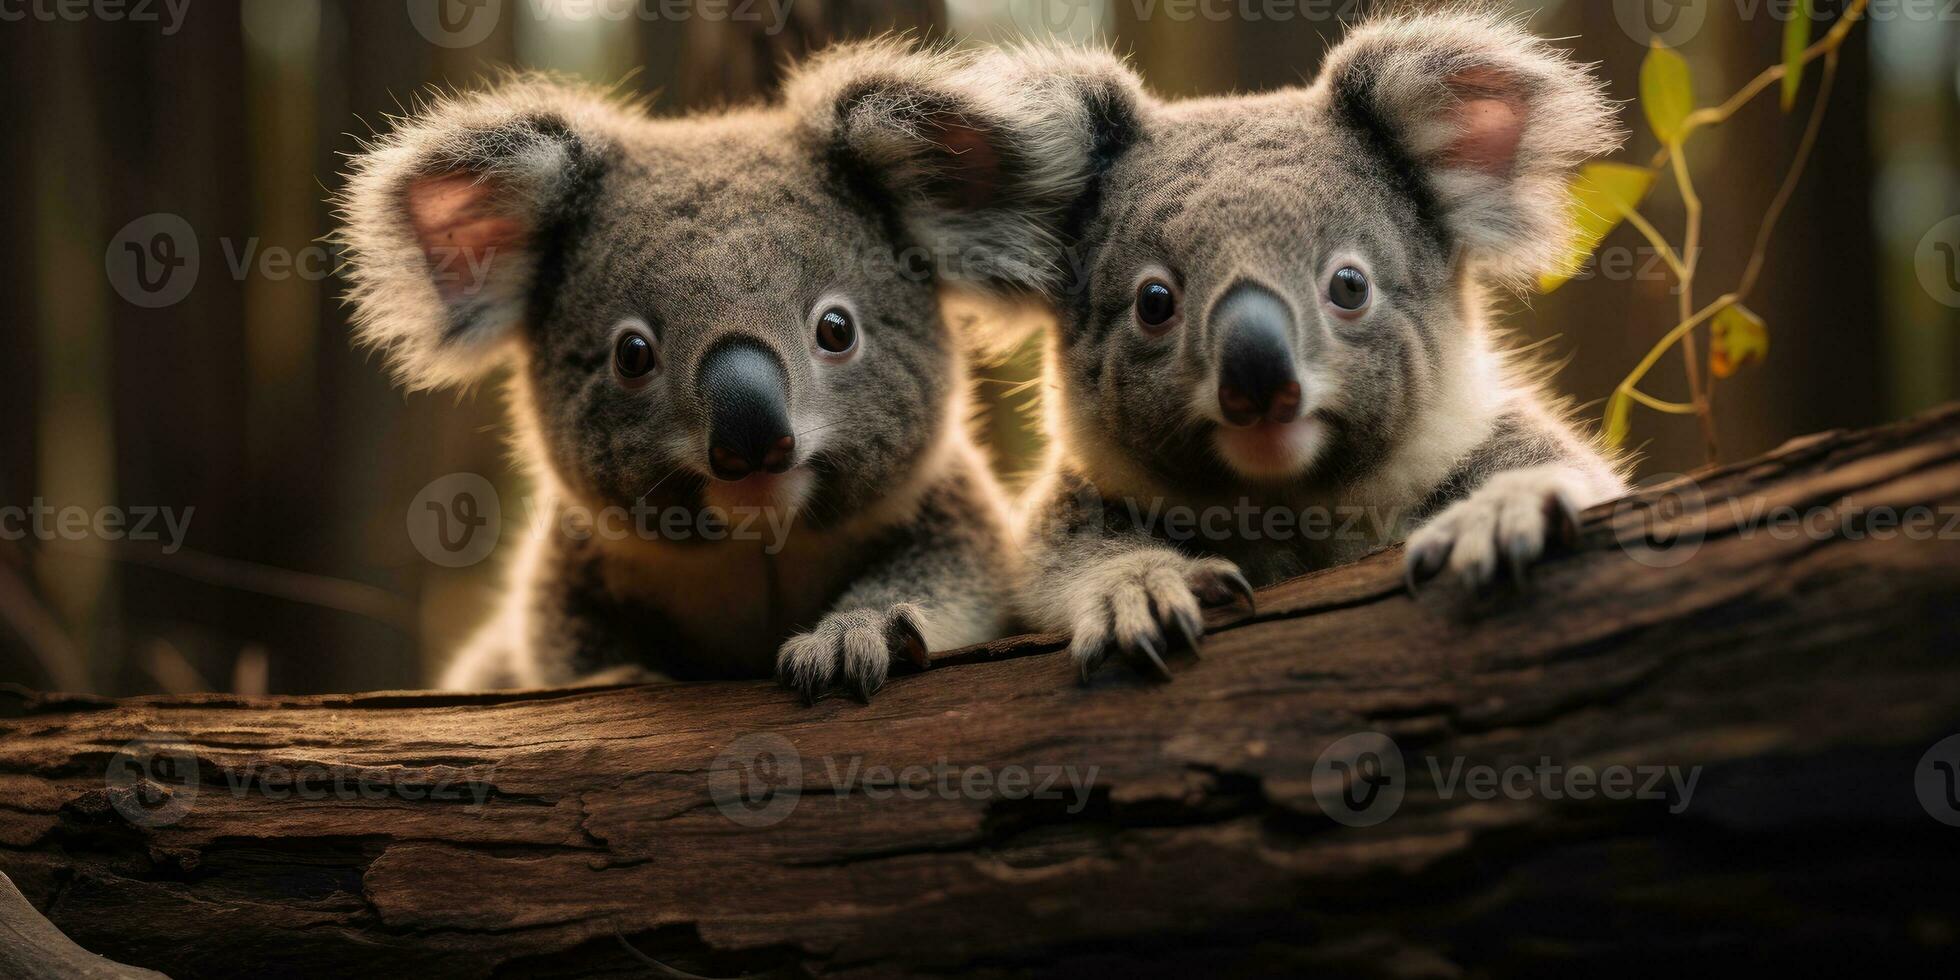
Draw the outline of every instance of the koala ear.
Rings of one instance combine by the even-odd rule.
[[[1395,168],[1407,174],[1421,205],[1434,209],[1468,257],[1490,276],[1519,283],[1557,265],[1564,253],[1571,222],[1567,189],[1573,173],[1586,159],[1616,150],[1623,138],[1599,82],[1583,66],[1501,14],[1459,10],[1414,16],[1391,17],[1359,26],[1330,54],[1319,83],[1338,122],[1359,132],[1365,141],[1389,155]]]
[[[895,212],[917,244],[930,249],[942,276],[976,285],[1034,289],[1052,284],[1067,269],[1061,251],[1067,216],[1112,153],[1131,139],[1143,94],[1135,76],[1112,55],[1059,47],[976,53],[913,51],[893,41],[848,46],[814,60],[790,83],[787,102],[825,155]]]
[[[528,313],[543,249],[597,170],[614,107],[596,94],[549,82],[518,79],[489,92],[441,99],[400,124],[353,159],[345,190],[337,200],[343,224],[336,238],[343,251],[357,341],[383,351],[399,381],[414,389],[472,382],[500,363]]]

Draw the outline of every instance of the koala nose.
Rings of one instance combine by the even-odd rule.
[[[1218,302],[1211,313],[1212,324],[1224,338],[1218,395],[1220,407],[1229,425],[1244,427],[1264,421],[1286,423],[1298,418],[1302,397],[1292,352],[1292,316],[1284,301],[1266,288],[1243,282],[1234,285]]]
[[[758,470],[779,474],[788,468],[796,446],[787,411],[787,378],[779,361],[767,351],[752,343],[736,342],[713,350],[701,365],[697,386],[708,406],[710,419],[709,450],[711,468],[717,479],[739,480]]]

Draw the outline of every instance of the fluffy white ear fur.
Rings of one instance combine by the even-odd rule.
[[[411,389],[469,383],[495,367],[505,356],[525,309],[536,267],[535,236],[565,198],[581,167],[601,153],[621,110],[598,93],[542,79],[519,78],[486,92],[440,98],[409,117],[354,158],[339,203],[343,225],[337,239],[343,250],[357,341],[383,352],[398,380]]]
[[[1528,31],[1519,20],[1472,5],[1361,23],[1332,52],[1317,84],[1337,114],[1368,114],[1370,124],[1384,125],[1422,173],[1456,239],[1487,275],[1518,284],[1551,268],[1563,258],[1571,224],[1567,188],[1575,169],[1589,158],[1616,150],[1624,139],[1600,84],[1589,69]]]
[[[914,50],[901,41],[881,41],[841,48],[811,61],[789,84],[788,105],[818,144],[837,148],[866,169],[893,200],[910,233],[936,255],[943,277],[975,284],[1035,288],[1049,284],[1061,264],[1055,225],[1092,178],[1099,134],[1109,128],[1097,114],[1133,116],[1143,95],[1136,77],[1115,56],[1093,50],[1039,47],[1005,51]]]

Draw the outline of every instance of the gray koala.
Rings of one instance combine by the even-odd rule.
[[[438,99],[355,157],[341,204],[357,340],[382,352],[409,388],[467,384],[507,364],[515,448],[552,520],[526,539],[500,610],[442,677],[445,688],[553,685],[596,678],[777,676],[812,700],[838,688],[865,699],[884,682],[891,659],[983,641],[1010,631],[1006,589],[1014,574],[1007,502],[968,435],[961,356],[936,301],[949,255],[991,251],[990,237],[1018,230],[1035,213],[1003,171],[1023,151],[1001,142],[987,102],[955,77],[965,64],[884,43],[843,48],[806,66],[776,104],[666,120],[581,86],[516,76],[484,92]]]
[[[1069,632],[1084,678],[1115,649],[1144,658],[1159,671],[1169,636],[1197,648],[1202,608],[1299,572],[1346,561],[1405,537],[1410,584],[1446,570],[1473,588],[1489,584],[1504,563],[1521,572],[1580,509],[1623,492],[1620,470],[1554,408],[1529,370],[1499,349],[1487,324],[1486,297],[1560,262],[1570,223],[1566,187],[1578,164],[1620,142],[1601,88],[1584,67],[1490,8],[1462,4],[1376,19],[1353,28],[1310,86],[1243,96],[1160,102],[1114,57],[1048,48],[996,54],[996,82],[1037,90],[1046,118],[1025,123],[1072,173],[1070,204],[1041,212],[1049,262],[1035,281],[1058,315],[1048,354],[1050,458],[1024,500],[1030,582],[1024,612],[1040,628]]]

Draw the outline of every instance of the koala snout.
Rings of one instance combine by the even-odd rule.
[[[1220,407],[1228,424],[1243,427],[1266,421],[1285,424],[1298,417],[1303,395],[1292,353],[1293,317],[1285,302],[1270,290],[1247,281],[1233,285],[1213,307],[1210,318],[1215,334],[1222,337],[1218,395]]]
[[[696,384],[708,409],[710,468],[717,478],[730,481],[742,479],[759,470],[778,474],[790,468],[795,449],[795,437],[789,420],[787,375],[777,358],[762,347],[749,342],[735,342],[714,349],[702,363]]]

